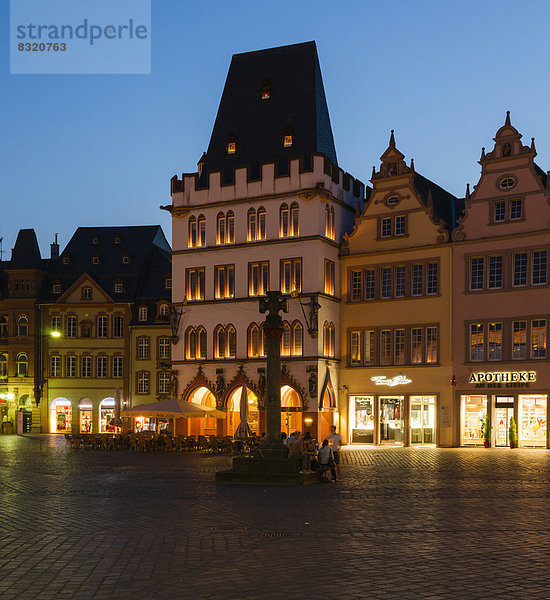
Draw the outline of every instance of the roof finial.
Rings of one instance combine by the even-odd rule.
[[[508,110],[506,114],[505,126],[511,126],[510,115],[510,111]]]
[[[536,151],[535,148],[535,139],[533,136],[531,139],[531,151],[535,152]]]
[[[413,173],[415,169],[414,162],[414,158],[411,158],[410,168]]]
[[[480,160],[485,160],[485,147],[482,147],[482,150]]]
[[[395,142],[394,131],[392,128],[391,132],[389,144],[389,146],[395,148]]]
[[[374,179],[376,173],[375,166],[373,166],[372,170],[372,174],[371,179]]]
[[[468,200],[470,199],[470,185],[468,182],[466,185],[466,190],[465,199]]]

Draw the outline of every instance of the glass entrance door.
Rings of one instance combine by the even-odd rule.
[[[397,397],[380,397],[380,443],[395,444],[403,444],[404,425],[403,420],[403,411],[404,395]]]
[[[509,446],[509,430],[510,420],[513,416],[513,407],[497,407],[495,409],[495,442],[496,446],[505,447]]]
[[[410,396],[410,408],[411,412],[410,429],[410,440],[411,444],[435,444],[435,396]]]

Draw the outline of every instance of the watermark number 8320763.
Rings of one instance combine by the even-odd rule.
[[[61,51],[63,52],[67,50],[66,43],[35,43],[21,43],[17,44],[18,51],[47,52],[53,51],[56,52]]]

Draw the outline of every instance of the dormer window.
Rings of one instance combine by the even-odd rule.
[[[100,259],[98,255],[94,255],[92,258],[92,264],[96,265],[100,264]]]
[[[81,298],[84,300],[91,300],[92,298],[92,288],[90,287],[83,287],[81,290]]]
[[[261,83],[259,87],[259,96],[261,101],[265,101],[270,99],[271,97],[273,87],[270,81],[266,77]]]
[[[509,176],[505,176],[504,178],[500,179],[498,183],[498,187],[502,190],[506,190],[506,191],[511,189],[515,186],[517,182],[516,178]]]
[[[53,284],[52,289],[52,293],[56,294],[60,294],[61,292],[61,285],[59,284]]]
[[[115,234],[113,240],[114,244],[120,244],[120,236],[117,234]]]
[[[165,281],[165,289],[172,289],[172,279],[170,278],[166,278]]]
[[[92,239],[92,245],[99,245],[99,240],[98,236],[93,236]]]
[[[291,135],[285,135],[283,138],[283,146],[286,147],[291,147],[293,143],[293,136]]]
[[[123,255],[122,258],[122,264],[129,264],[130,262],[130,257],[127,255]]]
[[[169,305],[167,304],[161,304],[159,310],[159,315],[162,317],[167,317],[169,314]]]
[[[266,88],[264,88],[261,92],[261,100],[266,100],[270,98],[271,96],[270,90]]]
[[[147,307],[140,307],[138,313],[138,321],[143,322],[147,321],[148,317],[148,311]]]
[[[114,293],[119,294],[123,292],[123,284],[121,283],[115,283],[114,286]]]
[[[236,152],[236,142],[228,142],[227,145],[227,154],[235,154]]]
[[[70,258],[68,256],[64,256],[62,259],[62,264],[67,265],[71,264],[70,263]]]

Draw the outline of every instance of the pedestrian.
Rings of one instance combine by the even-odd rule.
[[[337,433],[335,424],[331,428],[331,432],[329,435],[329,444],[333,452],[334,457],[334,461],[336,465],[340,465],[340,450],[342,443],[342,438],[341,434]]]
[[[289,449],[290,451],[290,449],[295,442],[295,438],[296,432],[292,432],[288,438],[286,444]]]
[[[306,453],[305,448],[304,441],[300,434],[300,432],[296,432],[293,445],[290,447],[288,457],[295,457],[300,459],[301,472],[308,470],[309,458]]]
[[[330,469],[332,475],[333,481],[337,481],[337,475],[335,467],[335,463],[332,449],[330,448],[328,439],[323,439],[322,446],[318,453],[319,470],[319,474],[321,481],[325,481],[324,473]]]
[[[304,446],[305,454],[307,458],[306,463],[306,470],[311,472],[312,466],[312,459],[314,459],[316,453],[317,447],[316,441],[312,437],[309,431],[305,433],[303,440]]]
[[[286,432],[281,432],[281,440],[282,444],[286,446],[287,442],[287,436]]]

